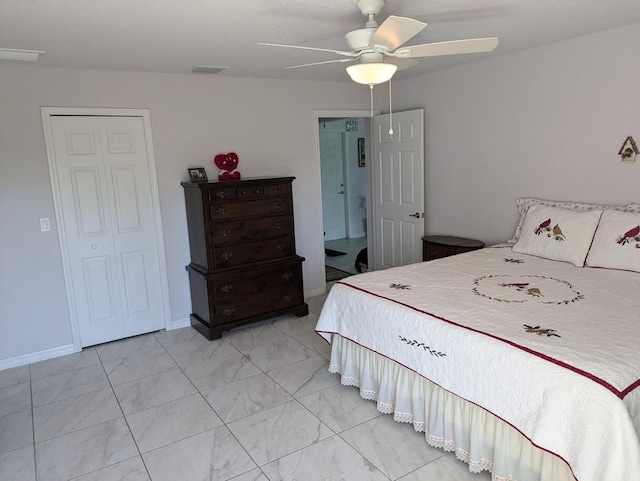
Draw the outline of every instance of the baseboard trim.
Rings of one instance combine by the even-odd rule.
[[[190,318],[188,317],[186,318],[180,319],[173,321],[172,321],[170,330],[173,330],[190,326]]]
[[[74,353],[74,344],[69,344],[71,345],[62,346],[50,349],[28,354],[2,360],[0,360],[0,370],[26,365],[32,363],[50,359]]]
[[[0,360],[0,371],[2,370],[25,365],[32,363],[50,359],[74,353],[75,352],[73,343],[68,345],[28,354],[2,360]],[[171,330],[177,329],[190,326],[190,320],[187,316],[187,318],[172,321],[170,329]]]

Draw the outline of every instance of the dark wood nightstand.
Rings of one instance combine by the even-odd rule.
[[[482,241],[451,236],[433,235],[422,237],[423,245],[423,261],[431,260],[471,251],[483,248],[485,245]]]

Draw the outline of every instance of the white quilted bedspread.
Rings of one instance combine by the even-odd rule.
[[[459,396],[481,406],[511,424],[538,446],[566,459],[578,481],[640,480],[640,273],[577,267],[570,264],[513,253],[510,248],[490,248],[444,259],[350,277],[332,287],[315,330],[328,339],[335,333],[396,361]]]

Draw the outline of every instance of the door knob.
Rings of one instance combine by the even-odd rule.
[[[421,213],[417,212],[414,214],[410,214],[409,216],[417,218],[420,218],[420,214]]]
[[[339,190],[338,194],[342,194],[343,195],[344,194],[344,190],[340,191]]]

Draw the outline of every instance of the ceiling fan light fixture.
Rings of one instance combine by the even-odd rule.
[[[372,86],[389,81],[393,76],[397,69],[396,65],[388,63],[363,63],[352,65],[346,68],[347,72],[353,81],[358,83]]]

